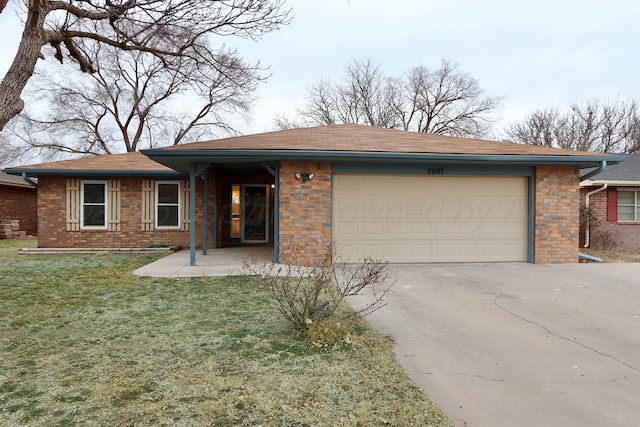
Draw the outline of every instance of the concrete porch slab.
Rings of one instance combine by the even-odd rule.
[[[140,276],[173,278],[238,275],[242,274],[243,259],[251,259],[252,255],[258,263],[271,263],[273,259],[273,246],[248,246],[244,247],[209,249],[207,255],[203,255],[201,251],[196,252],[196,265],[190,266],[190,250],[182,250],[135,270],[132,274]]]

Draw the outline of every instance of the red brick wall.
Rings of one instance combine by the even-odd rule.
[[[37,232],[37,190],[33,187],[21,187],[0,185],[0,220],[20,220],[20,225],[19,230],[24,231],[29,235],[35,235]]]
[[[142,178],[121,178],[121,231],[90,230],[72,231],[66,231],[66,177],[39,177],[38,208],[39,213],[38,230],[38,246],[43,248],[58,247],[67,248],[106,247],[135,248],[158,244],[177,245],[185,247],[189,246],[189,231],[167,230],[141,231],[142,203]],[[202,237],[202,180],[197,180],[196,193],[196,207],[197,245],[201,247]]]
[[[614,248],[618,248],[635,249],[640,248],[640,223],[620,223],[616,221],[608,221],[607,212],[608,188],[590,196],[590,203],[591,209],[597,219],[596,223],[592,222],[590,229],[590,238],[589,247],[597,249],[604,249],[607,244],[614,244]],[[584,202],[586,193],[600,188],[601,186],[587,187],[581,189],[581,201]],[[640,188],[628,188],[632,190],[640,190]],[[582,239],[582,245],[586,242]]]
[[[280,257],[284,259],[293,259],[294,255],[290,243],[302,245],[306,255],[313,259],[317,259],[325,255],[331,240],[331,201],[332,169],[330,163],[305,162],[283,162],[280,169],[279,179],[280,189],[280,221],[279,225]],[[315,177],[308,181],[302,181],[295,178],[295,172],[314,173]]]
[[[535,262],[540,264],[553,263],[572,263],[578,261],[579,206],[580,199],[579,192],[579,169],[566,167],[536,167],[535,174]]]

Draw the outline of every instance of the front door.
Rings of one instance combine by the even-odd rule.
[[[239,236],[242,243],[267,243],[269,240],[269,185],[255,184],[244,184],[240,186],[239,203]]]

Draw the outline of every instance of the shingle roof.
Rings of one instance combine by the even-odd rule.
[[[12,186],[13,187],[22,187],[35,188],[25,181],[22,177],[11,175],[5,173],[0,171],[0,185]]]
[[[618,164],[609,165],[601,172],[589,178],[593,181],[636,181],[640,182],[640,153],[634,153],[632,154],[627,154],[625,161]]]
[[[17,171],[37,174],[58,173],[62,171],[84,173],[89,172],[93,174],[112,172],[121,172],[125,175],[132,172],[153,174],[160,173],[174,172],[173,170],[152,160],[138,152],[130,152],[132,153],[97,156],[31,165],[14,167],[4,169],[8,172]]]
[[[259,162],[265,159],[278,160],[304,157],[310,158],[319,153],[330,160],[344,154],[363,153],[359,160],[368,160],[375,157],[377,161],[422,156],[436,157],[446,155],[457,160],[465,156],[497,156],[502,161],[508,157],[522,159],[537,158],[536,164],[542,164],[541,159],[561,158],[563,162],[585,166],[597,165],[607,155],[511,143],[419,133],[349,124],[294,129],[213,140],[123,154],[90,157],[9,168],[5,169],[8,173],[17,174],[25,172],[31,176],[50,175],[75,175],[79,176],[116,175],[130,176],[155,175],[164,175],[189,172],[189,162],[215,162],[223,164],[237,162]],[[620,157],[612,156],[611,162],[621,161]],[[236,156],[239,152],[248,156]],[[482,161],[496,161],[486,158]]]
[[[602,154],[572,151],[529,145],[421,133],[350,124],[323,126],[293,129],[212,140],[161,148],[152,151],[215,150],[285,150],[374,152],[407,153],[511,155],[575,155],[600,156]]]

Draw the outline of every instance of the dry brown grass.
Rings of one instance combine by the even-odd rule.
[[[17,242],[0,241],[0,425],[95,426],[436,426],[450,426],[448,419],[432,404],[396,363],[389,343],[362,323],[355,325],[348,341],[330,350],[313,346],[291,330],[269,299],[243,277],[227,278],[160,279],[135,277],[130,272],[154,258],[148,255],[16,256]]]
[[[603,262],[612,263],[640,262],[640,250],[623,249],[601,250],[596,250],[588,248],[582,248],[580,252],[603,259]]]

